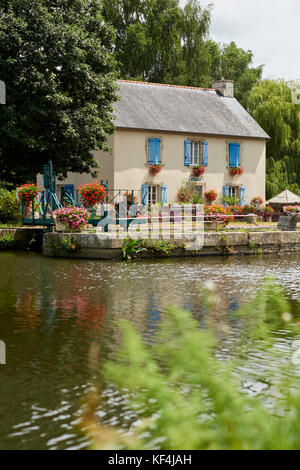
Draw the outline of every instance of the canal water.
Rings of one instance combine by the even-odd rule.
[[[108,358],[120,343],[120,334],[117,324],[118,320],[124,318],[131,320],[148,341],[153,337],[168,305],[173,304],[187,309],[196,315],[199,309],[199,288],[204,281],[213,280],[230,308],[236,308],[254,295],[267,274],[273,274],[285,288],[289,296],[297,306],[300,299],[300,255],[229,258],[215,258],[121,262],[48,259],[39,255],[7,252],[0,254],[0,338],[6,345],[6,365],[0,365],[0,449],[79,449],[87,447],[86,437],[79,433],[81,399],[91,386],[91,372],[88,365],[91,343],[100,344],[100,358]],[[98,410],[102,422],[123,427],[132,419],[131,411],[120,403],[120,397],[110,389],[105,389],[106,405]]]

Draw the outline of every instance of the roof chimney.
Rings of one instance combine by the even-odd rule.
[[[234,96],[234,82],[230,80],[221,80],[213,82],[212,87],[213,88],[220,92],[224,97],[233,98]]]

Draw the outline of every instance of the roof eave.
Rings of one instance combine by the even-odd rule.
[[[231,134],[225,134],[219,133],[213,134],[215,133],[206,133],[198,131],[199,132],[184,130],[186,131],[178,130],[173,130],[144,128],[123,126],[116,126],[116,129],[131,130],[145,131],[148,132],[175,133],[193,135],[209,136],[214,137],[221,137],[245,139],[260,140],[268,141],[272,139],[268,136],[265,137],[261,136],[255,136]]]

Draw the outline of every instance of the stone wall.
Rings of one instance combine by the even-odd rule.
[[[42,251],[43,238],[44,232],[44,228],[28,227],[17,227],[19,228],[14,228],[0,229],[0,238],[4,239],[8,234],[12,235],[13,240],[14,242],[12,248],[13,250],[36,251]],[[6,249],[4,246],[2,249]]]
[[[227,255],[247,255],[265,253],[278,253],[291,252],[300,253],[300,232],[285,232],[276,231],[272,232],[240,232],[204,233],[204,244],[202,249],[197,251],[190,251],[185,248],[190,239],[186,238],[179,240],[169,239],[169,243],[176,247],[172,252],[171,257],[185,257]],[[46,256],[66,257],[92,259],[120,259],[122,256],[122,251],[123,239],[112,239],[110,234],[98,233],[100,234],[65,234],[52,232],[54,233],[44,233],[43,252]],[[137,257],[153,257],[153,250],[151,253],[141,252]],[[64,242],[72,236],[73,244],[64,248]],[[160,257],[168,257],[164,252],[159,252],[154,255]]]

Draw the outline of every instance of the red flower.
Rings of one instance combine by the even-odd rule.
[[[150,165],[149,166],[149,173],[153,176],[160,172],[162,167],[160,164],[152,164]]]
[[[211,203],[215,201],[217,199],[218,195],[214,190],[210,190],[205,193],[205,197],[209,203]]]
[[[83,205],[86,207],[90,208],[97,204],[102,204],[105,200],[107,196],[106,188],[95,181],[94,183],[87,184],[79,186],[78,191],[83,201]]]

